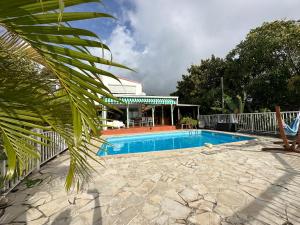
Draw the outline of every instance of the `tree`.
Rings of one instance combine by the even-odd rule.
[[[197,104],[201,105],[200,109],[202,114],[207,114],[220,111],[221,106],[220,77],[224,77],[224,91],[227,96],[225,102],[235,102],[236,110],[232,110],[228,103],[226,106],[231,112],[236,111],[240,111],[238,105],[245,105],[245,111],[250,111],[273,110],[275,105],[279,105],[286,110],[298,110],[300,106],[300,26],[299,22],[291,21],[273,21],[275,22],[265,23],[261,26],[250,31],[246,38],[231,51],[228,54],[225,59],[217,58],[213,56],[211,59],[204,60],[198,65],[192,65],[188,70],[188,75],[184,75],[182,80],[178,82],[177,90],[174,94],[178,95],[184,102]],[[243,93],[247,93],[246,97]]]
[[[97,115],[96,105],[112,107],[104,102],[101,96],[109,97],[115,99],[101,81],[100,76],[117,77],[96,65],[108,65],[128,69],[128,68],[103,57],[98,57],[91,55],[89,48],[100,48],[104,52],[109,50],[108,46],[101,42],[97,35],[91,31],[72,27],[69,23],[73,21],[97,18],[113,18],[109,14],[98,12],[73,12],[71,8],[66,13],[63,9],[84,3],[95,2],[94,0],[48,0],[40,1],[32,0],[14,1],[2,0],[0,4],[0,30],[2,34],[0,38],[0,56],[1,62],[0,85],[0,129],[1,145],[8,159],[8,179],[16,173],[21,173],[32,157],[39,157],[34,145],[40,142],[31,136],[47,138],[33,130],[36,128],[58,132],[67,142],[70,155],[70,166],[66,181],[66,188],[70,189],[72,185],[88,179],[92,168],[86,159],[95,159],[87,146],[91,144],[91,136],[98,137],[101,124],[100,119]],[[61,89],[54,93],[49,86],[50,78],[43,72],[39,72],[43,67],[60,83]]]
[[[227,57],[227,61],[231,70],[226,73],[226,79],[231,90],[237,90],[239,86],[246,91],[253,100],[251,104],[253,110],[258,110],[261,108],[266,108],[273,109],[275,105],[281,105],[281,107],[287,110],[297,109],[300,105],[299,98],[300,100],[299,89],[300,87],[298,82],[300,69],[300,26],[298,22],[292,21],[273,21],[275,22],[265,23],[261,26],[250,31],[245,40],[240,43],[237,47],[230,52]]]
[[[220,82],[221,78],[224,74],[226,68],[226,64],[223,59],[213,56],[209,59],[205,60],[201,60],[200,65],[193,65],[187,70],[188,74],[182,76],[182,81],[178,81],[177,87],[177,91],[171,94],[179,96],[179,100],[184,103],[197,104],[201,104],[200,111],[202,113],[207,113],[214,112],[213,107],[221,107],[221,84]]]
[[[224,97],[224,108],[220,107],[212,107],[212,109],[218,112],[222,113],[226,113],[230,114],[234,113],[235,114],[239,113],[243,113],[244,111],[246,100],[246,93],[244,93],[243,96],[238,95],[234,97],[232,97],[228,95],[225,94]]]

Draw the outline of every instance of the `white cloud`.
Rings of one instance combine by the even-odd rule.
[[[184,1],[174,0],[156,0],[150,1],[130,0],[134,6],[134,10],[127,12],[126,20],[131,24],[132,30],[130,31],[124,26],[117,26],[112,33],[108,43],[112,50],[113,56],[115,60],[132,67],[137,70],[137,74],[121,70],[116,71],[122,76],[135,79],[143,82],[146,92],[152,94],[168,94],[175,90],[176,83],[181,77],[181,76],[192,63],[197,63],[213,54],[219,56],[223,56],[231,49],[242,40],[250,29],[260,25],[265,21],[271,21],[277,19],[298,19],[300,4],[300,0],[253,0],[249,1],[233,0],[221,1],[223,0],[212,0],[208,1],[200,0],[188,0]]]

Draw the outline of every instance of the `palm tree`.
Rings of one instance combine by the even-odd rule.
[[[90,2],[100,2],[96,0],[1,0],[0,5],[0,56],[0,144],[7,157],[8,165],[7,179],[14,175],[22,172],[32,157],[38,157],[38,153],[35,148],[35,144],[42,144],[37,137],[46,138],[35,129],[52,130],[60,134],[67,141],[70,158],[70,165],[66,181],[66,187],[68,191],[73,184],[77,184],[81,181],[88,179],[92,168],[88,162],[88,158],[95,159],[93,154],[87,146],[91,143],[91,138],[99,134],[100,119],[97,115],[97,110],[103,106],[112,107],[104,102],[101,96],[114,98],[101,80],[101,76],[117,77],[99,66],[105,65],[129,69],[104,57],[109,50],[108,46],[104,44],[96,34],[89,30],[72,27],[69,22],[80,20],[99,18],[112,18],[111,15],[99,12],[72,12],[72,8],[65,12],[66,8]],[[57,91],[53,91],[50,87],[53,80],[41,75],[41,68],[48,70],[59,83],[61,88]],[[22,65],[32,63],[32,67],[36,68],[35,75],[21,74],[22,68],[13,65],[18,64]],[[93,56],[90,52],[90,48],[99,48],[104,52],[102,57]]]
[[[230,96],[225,94],[224,97],[225,107],[224,109],[220,107],[211,107],[211,109],[222,112],[223,113],[235,113],[233,114],[243,113],[244,111],[247,96],[245,92],[244,91],[242,96],[238,95],[234,96],[236,97],[232,97]]]

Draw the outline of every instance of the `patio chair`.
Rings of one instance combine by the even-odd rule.
[[[128,124],[129,122],[129,127],[134,127],[135,125],[135,121],[133,119],[129,119],[129,120]],[[125,122],[127,125],[127,120]]]
[[[148,126],[152,126],[153,122],[153,121],[152,117],[144,117],[147,119],[145,119],[147,127]]]
[[[280,108],[281,107],[277,106],[275,107],[276,113],[276,117],[278,124],[279,132],[280,136],[283,141],[284,150],[289,151],[300,152],[300,131],[299,127],[300,121],[300,114],[298,114],[296,118],[292,123],[290,126],[283,122],[281,115]],[[294,140],[291,142],[288,140],[287,135],[291,135],[296,136],[295,140]]]
[[[142,117],[141,124],[143,126],[149,126],[148,117]]]

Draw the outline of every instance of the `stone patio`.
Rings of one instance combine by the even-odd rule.
[[[68,166],[68,154],[66,153],[50,162],[41,168],[40,172],[31,175],[30,179],[42,178],[43,182],[31,188],[26,188],[25,184],[20,184],[13,193],[8,195],[12,205],[7,208],[0,220],[0,224],[18,224],[41,225],[39,224],[84,225],[97,224],[102,225],[119,224],[142,225],[155,224],[160,225],[173,224],[206,225],[279,224],[289,221],[295,225],[300,223],[300,155],[292,153],[260,151],[264,147],[271,147],[274,139],[265,138],[216,146],[173,151],[106,157],[103,162],[104,166],[94,165],[98,174],[94,173],[93,181],[85,186],[85,190],[80,193],[66,193],[64,187],[64,181]]]

